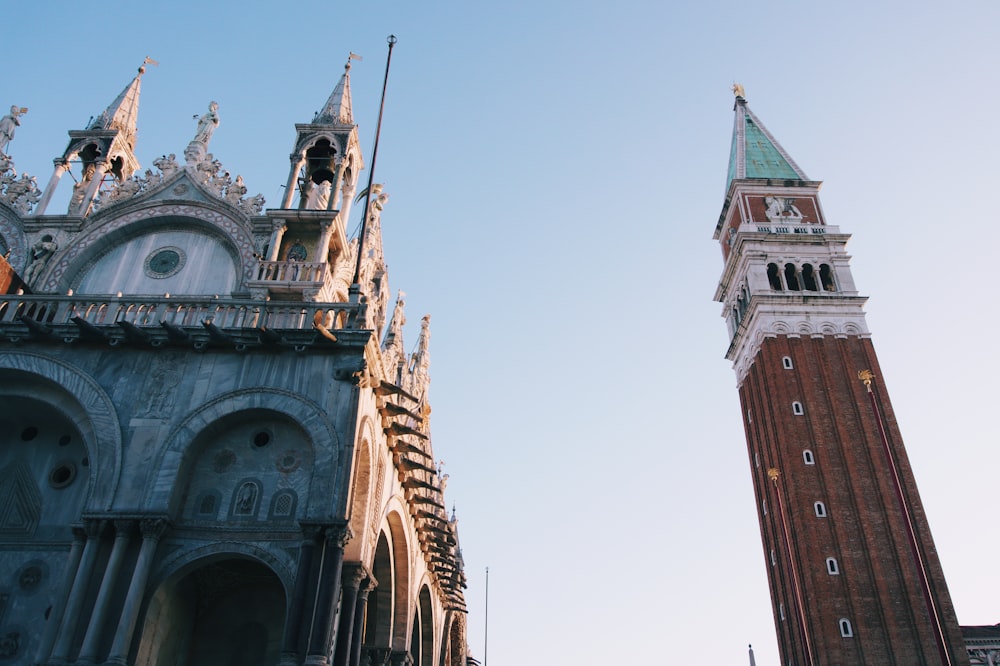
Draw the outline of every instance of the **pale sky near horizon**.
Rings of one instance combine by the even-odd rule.
[[[758,666],[779,664],[734,373],[723,357],[728,343],[721,305],[712,301],[723,264],[712,235],[722,205],[732,126],[732,82],[743,83],[751,108],[810,177],[825,182],[821,202],[829,221],[852,235],[852,274],[867,304],[868,320],[961,624],[1000,623],[996,481],[1000,468],[994,383],[1000,371],[992,333],[998,328],[994,193],[1000,176],[997,122],[1000,7],[996,2],[682,3],[624,0],[615,3],[545,2],[330,3],[295,12],[293,3],[261,7],[226,0],[148,4],[13,3],[3,9],[5,63],[0,104],[29,107],[9,151],[18,167],[46,182],[69,137],[112,102],[147,54],[160,62],[143,76],[137,153],[144,169],[163,153],[182,153],[209,101],[218,100],[221,120],[210,152],[275,207],[288,174],[295,123],[308,122],[335,86],[350,50],[365,57],[351,70],[355,118],[369,163],[389,32],[397,35],[376,177],[391,197],[382,218],[391,289],[407,292],[407,346],[415,344],[421,315],[431,312],[432,444],[450,476],[446,496],[456,506],[469,583],[470,641],[474,657],[484,658],[485,567],[490,566],[488,666],[747,663],[746,644],[753,643]]]

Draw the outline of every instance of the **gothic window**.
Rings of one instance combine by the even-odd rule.
[[[803,415],[804,411],[803,407],[801,403],[795,400],[792,404],[793,415]]]
[[[776,565],[776,555],[774,549],[770,549],[770,555],[771,565],[774,566]]]
[[[779,603],[779,616],[782,621],[786,620],[785,615],[784,607],[783,603]]]
[[[827,570],[830,575],[839,575],[839,568],[837,560],[831,557],[826,559],[826,564]]]
[[[767,267],[767,276],[771,289],[777,291],[782,291],[783,289],[780,276],[780,271],[778,265],[774,263],[769,263]]]
[[[763,515],[767,516],[767,501],[763,499],[762,504]]]
[[[760,461],[759,452],[755,452],[754,455],[754,459],[755,465],[758,469],[760,466]]]
[[[805,465],[814,465],[815,463],[814,456],[811,450],[803,450],[803,457]]]
[[[271,505],[270,514],[272,518],[286,518],[294,515],[296,504],[296,496],[294,492],[290,490],[285,490],[276,494],[272,500]]]
[[[823,502],[814,502],[814,508],[816,516],[822,518],[827,516],[827,510]]]
[[[836,288],[831,267],[827,264],[820,264],[820,279],[823,291],[836,291]]]
[[[785,264],[785,280],[789,290],[792,291],[801,291],[797,274],[797,269],[795,265],[791,263]]]
[[[217,514],[219,505],[219,496],[217,492],[211,491],[202,495],[197,505],[197,513],[201,516],[210,516],[214,517]]]
[[[840,633],[842,637],[853,637],[853,629],[850,621],[845,618],[840,618],[839,623]]]
[[[786,356],[782,358],[782,364],[784,369],[793,369],[793,363],[791,357]]]
[[[806,290],[813,291],[818,291],[816,276],[813,266],[807,263],[803,265],[802,276],[803,284]]]

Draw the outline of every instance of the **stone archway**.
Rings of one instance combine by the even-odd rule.
[[[180,666],[275,666],[279,661],[286,610],[285,589],[277,575],[265,565],[249,558],[221,555],[198,560],[176,573],[160,585],[149,602],[135,664],[149,666],[168,663]]]

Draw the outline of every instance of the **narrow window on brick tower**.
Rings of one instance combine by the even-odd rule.
[[[832,268],[827,264],[820,264],[820,278],[823,290],[826,291],[836,291],[836,287],[834,282]]]
[[[793,363],[791,358],[787,356],[782,358],[782,364],[784,369],[793,369]]]
[[[797,270],[795,265],[791,263],[785,264],[785,281],[788,286],[788,289],[792,291],[800,291],[799,281],[797,275]]]
[[[831,557],[826,559],[826,564],[827,570],[830,575],[839,575],[839,567],[836,559]]]
[[[803,450],[803,457],[805,465],[814,465],[815,463],[814,456],[811,450]]]
[[[840,631],[842,637],[853,637],[853,631],[851,623],[848,619],[842,617],[839,621],[839,625]]]
[[[817,517],[827,517],[827,511],[825,506],[823,502],[815,502],[814,507],[815,513]]]
[[[804,413],[803,407],[801,403],[795,400],[792,405],[793,414],[798,415],[803,415]]]
[[[814,291],[818,291],[818,289],[815,272],[813,266],[810,264],[803,264],[802,277],[805,290]]]
[[[767,267],[767,275],[771,290],[782,291],[783,289],[780,276],[780,270],[777,264],[773,263],[769,263]]]

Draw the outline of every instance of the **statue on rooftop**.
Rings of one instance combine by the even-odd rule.
[[[0,118],[0,150],[5,150],[10,142],[13,139],[16,128],[21,124],[19,118],[29,110],[26,108],[14,105],[10,107],[10,113]]]
[[[200,143],[207,146],[214,132],[217,128],[220,122],[219,116],[217,112],[218,106],[218,102],[212,101],[209,106],[208,111],[199,118],[195,135],[192,142]]]

